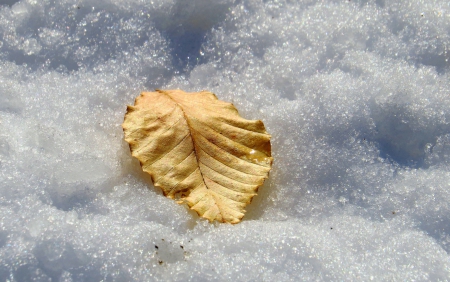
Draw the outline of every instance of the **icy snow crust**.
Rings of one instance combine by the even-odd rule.
[[[450,279],[450,52],[450,1],[399,1],[313,1],[101,0],[7,0],[0,8],[0,281],[227,281],[301,281],[305,280],[374,281],[441,281]],[[132,157],[123,138],[121,125],[126,108],[142,90],[180,88],[187,91],[210,90],[223,100],[233,102],[245,118],[263,120],[272,136],[274,167],[270,177],[250,206],[244,221],[238,225],[210,224],[185,208],[162,196]]]

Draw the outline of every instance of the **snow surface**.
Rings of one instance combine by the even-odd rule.
[[[355,281],[450,281],[450,2],[446,0],[375,1],[363,0],[213,0],[1,0],[0,13],[0,281],[293,281],[314,280]],[[187,209],[162,196],[132,158],[120,127],[126,108],[141,90],[181,88],[186,91],[210,90],[223,100],[233,102],[245,118],[263,120],[272,136],[274,167],[268,180],[250,206],[243,222],[237,225],[210,224]]]

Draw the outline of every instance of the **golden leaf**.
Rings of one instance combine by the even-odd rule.
[[[156,90],[156,92],[143,92],[136,100],[134,106],[128,106],[123,125],[125,139],[129,144],[133,156],[139,160],[144,171],[150,174],[154,185],[161,188],[166,197],[178,200],[178,203],[185,203],[203,217],[211,221],[238,223],[244,215],[246,206],[256,194],[257,190],[268,176],[272,164],[270,136],[265,130],[264,124],[259,120],[247,120],[239,116],[237,109],[232,104],[218,100],[213,93],[206,91],[189,93],[179,90]]]

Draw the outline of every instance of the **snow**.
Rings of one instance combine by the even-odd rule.
[[[307,280],[360,281],[445,281],[450,277],[450,37],[450,2],[443,0],[400,1],[236,0],[78,0],[8,0],[0,3],[0,281],[303,281]],[[181,88],[186,91],[211,90],[222,100],[233,102],[245,118],[263,120],[272,138],[274,165],[270,177],[250,205],[242,223],[234,225],[207,222],[186,208],[163,196],[131,156],[121,126],[126,108],[142,90]]]

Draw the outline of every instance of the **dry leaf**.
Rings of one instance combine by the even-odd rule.
[[[186,204],[201,216],[211,221],[238,223],[244,215],[246,206],[256,194],[257,190],[268,176],[272,163],[270,137],[265,130],[264,124],[259,120],[247,120],[239,116],[237,109],[232,104],[218,100],[214,94],[206,91],[189,93],[179,90],[156,90],[156,92],[143,92],[136,100],[134,106],[128,106],[123,125],[126,140],[129,144],[133,156],[139,160],[144,171],[151,175],[154,185],[161,188],[165,196]]]

